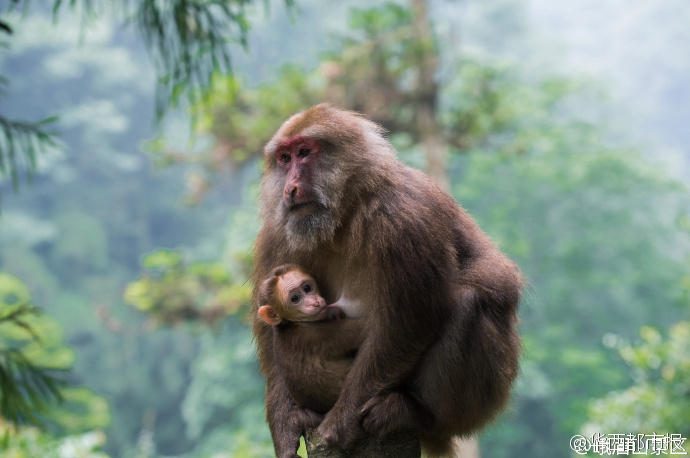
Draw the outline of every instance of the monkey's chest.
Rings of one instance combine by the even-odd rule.
[[[334,329],[330,336],[324,335],[321,340],[317,340],[318,336],[306,336],[295,333],[281,333],[275,341],[274,349],[278,365],[290,392],[298,404],[319,412],[327,412],[336,401],[340,392],[343,382],[351,366],[356,350],[345,346],[328,347],[329,339],[337,338],[337,329]]]
[[[315,358],[304,357],[293,360],[291,367],[286,368],[285,377],[288,389],[297,403],[302,406],[309,408],[318,412],[327,412],[336,402],[344,380],[352,363],[352,359],[322,360]]]

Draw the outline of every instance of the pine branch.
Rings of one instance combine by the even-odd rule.
[[[209,86],[212,74],[216,72],[227,73],[231,72],[230,44],[238,43],[245,47],[249,28],[244,9],[252,0],[238,0],[234,2],[219,0],[172,0],[163,2],[153,0],[139,1],[132,14],[131,21],[135,23],[146,43],[159,76],[157,95],[157,113],[160,117],[169,103],[176,103],[184,93],[191,103],[198,99],[198,89]]]
[[[59,389],[66,383],[58,374],[64,371],[39,366],[35,364],[18,348],[10,346],[0,349],[0,416],[9,421],[16,424],[31,424],[38,425],[42,423],[41,412],[45,410],[50,403],[63,400]],[[40,338],[25,320],[29,316],[39,313],[38,309],[28,304],[22,304],[16,307],[8,307],[0,313],[0,324],[10,323],[27,331],[34,341],[40,341]]]
[[[177,104],[183,97],[190,105],[202,101],[203,94],[210,86],[213,74],[232,74],[232,45],[237,45],[246,50],[248,45],[247,39],[250,26],[246,10],[256,0],[170,0],[166,1],[146,0],[132,0],[135,4],[130,19],[136,26],[146,43],[159,76],[156,99],[156,111],[160,118],[167,106]],[[289,9],[293,6],[295,0],[283,0]]]
[[[18,190],[20,169],[24,169],[28,180],[30,181],[36,168],[36,158],[38,153],[56,145],[55,133],[47,130],[48,126],[56,121],[57,117],[51,117],[35,122],[30,122],[10,120],[0,115],[0,176],[9,175],[14,191]]]
[[[247,7],[261,2],[267,12],[269,8],[267,0],[129,0],[125,2],[107,2],[103,0],[52,0],[53,19],[57,21],[59,13],[66,8],[81,12],[83,23],[103,13],[106,8],[122,8],[129,24],[134,24],[146,44],[158,76],[158,85],[156,95],[156,111],[159,119],[168,106],[177,104],[182,98],[192,104],[202,99],[202,95],[209,86],[213,74],[232,74],[232,45],[237,45],[246,50],[250,25],[247,15]],[[19,9],[27,11],[32,0],[16,0],[8,7],[9,11]],[[294,8],[295,0],[283,0],[289,11]]]

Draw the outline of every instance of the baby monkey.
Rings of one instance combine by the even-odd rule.
[[[294,264],[286,264],[275,268],[261,284],[259,290],[260,306],[258,310],[259,317],[273,328],[274,335],[273,344],[274,359],[288,388],[298,405],[319,413],[326,413],[337,399],[343,382],[362,340],[364,325],[361,318],[351,318],[339,304],[327,305],[313,277]]]
[[[269,325],[276,326],[284,322],[311,322],[345,318],[345,311],[337,305],[327,305],[325,300],[321,295],[314,279],[294,264],[285,264],[274,269],[266,280],[262,283],[260,291],[260,298],[262,305],[258,310],[258,315]]]

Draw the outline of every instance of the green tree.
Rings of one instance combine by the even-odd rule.
[[[683,233],[677,229],[676,220],[687,204],[687,192],[672,181],[661,177],[647,167],[639,155],[629,150],[613,151],[603,148],[604,140],[596,136],[585,143],[575,124],[562,130],[560,134],[543,132],[524,154],[512,158],[490,155],[480,150],[451,162],[451,169],[463,170],[462,177],[453,187],[454,194],[522,268],[528,282],[521,308],[523,347],[520,376],[510,408],[482,438],[483,448],[498,457],[524,456],[547,457],[558,453],[588,417],[588,400],[625,387],[628,379],[626,367],[603,346],[605,336],[615,333],[628,338],[643,324],[663,325],[675,321],[679,308],[678,279],[684,268],[683,257],[688,254]],[[554,114],[543,113],[558,125],[563,121]]]
[[[592,400],[588,406],[589,421],[581,428],[587,436],[597,432],[629,431],[646,434],[680,434],[684,437],[690,436],[690,352],[690,321],[684,319],[669,326],[664,334],[657,327],[645,326],[640,328],[638,339],[633,344],[628,338],[612,333],[604,336],[604,344],[615,351],[626,366],[632,383],[629,387],[611,392],[600,398]],[[683,282],[684,300],[687,306],[690,287],[690,276],[684,275]]]
[[[89,452],[103,443],[104,437],[101,432],[89,430],[105,427],[110,420],[107,403],[87,389],[69,386],[67,372],[73,364],[74,351],[62,343],[62,330],[58,323],[40,312],[32,303],[28,288],[15,277],[4,273],[0,273],[0,430],[5,438],[0,444],[3,455],[25,457],[56,453],[56,448],[66,447],[75,442],[74,448]],[[57,439],[56,435],[84,434],[80,437]],[[25,425],[34,425],[44,429],[29,427]],[[102,456],[95,451],[91,456]]]
[[[634,384],[626,389],[612,392],[590,404],[588,413],[591,420],[582,427],[586,434],[625,431],[632,431],[646,434],[659,433],[682,434],[684,438],[690,436],[690,356],[687,350],[690,346],[690,321],[680,321],[669,328],[665,338],[656,328],[645,326],[640,329],[641,342],[633,345],[613,335],[607,336],[607,343],[616,349],[619,355],[629,367]]]
[[[97,450],[105,443],[105,435],[99,431],[57,438],[34,427],[25,427],[18,429],[0,421],[0,433],[3,437],[3,442],[0,446],[3,456],[10,458],[32,458],[36,457],[55,458],[61,458],[67,456],[71,456],[83,458],[109,458],[106,454]]]
[[[5,419],[16,424],[30,423],[38,424],[50,403],[62,398],[60,387],[63,382],[58,374],[71,366],[73,358],[73,352],[62,344],[59,326],[51,319],[39,313],[38,309],[32,305],[28,289],[15,277],[5,274],[0,274],[0,379],[0,415]]]
[[[146,272],[142,278],[128,285],[124,295],[125,301],[153,317],[161,324],[173,324],[188,321],[200,320],[208,324],[212,324],[229,314],[237,313],[240,308],[245,311],[251,294],[249,286],[233,281],[228,269],[218,262],[202,262],[184,263],[181,253],[164,250],[159,250],[144,257],[143,262]]]

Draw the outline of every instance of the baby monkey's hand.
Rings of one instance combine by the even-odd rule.
[[[323,314],[324,320],[336,320],[345,319],[346,315],[342,308],[335,305],[329,305],[323,310]]]

